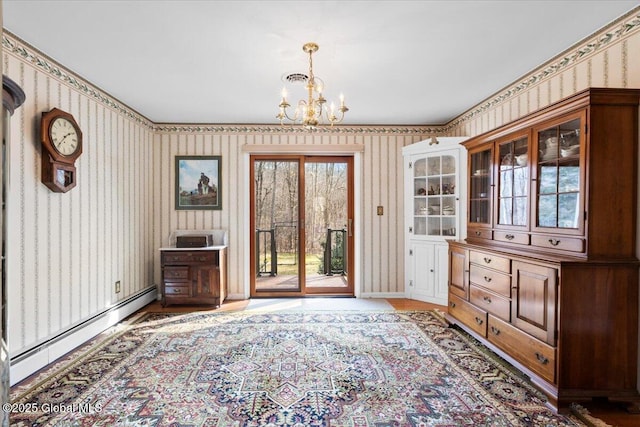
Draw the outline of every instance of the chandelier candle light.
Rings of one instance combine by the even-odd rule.
[[[345,112],[349,111],[344,102],[344,95],[340,94],[340,105],[337,109],[332,102],[328,110],[325,106],[326,100],[322,94],[323,88],[321,79],[316,79],[313,73],[313,69],[312,54],[318,50],[319,46],[316,43],[310,42],[303,45],[303,51],[309,54],[309,73],[306,86],[308,99],[298,101],[293,117],[289,116],[288,109],[291,106],[287,100],[287,92],[285,87],[282,91],[282,99],[279,105],[280,111],[276,117],[280,120],[281,125],[284,125],[285,118],[293,124],[300,122],[305,127],[312,129],[322,123],[323,118],[332,125],[342,122]],[[336,109],[339,114],[339,118],[336,114]],[[314,98],[314,92],[318,96]]]

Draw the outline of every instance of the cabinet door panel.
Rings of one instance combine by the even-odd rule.
[[[461,248],[455,247],[451,247],[449,254],[449,288],[450,292],[459,296],[464,299],[468,299],[468,281],[467,276],[468,268],[468,252]]]
[[[194,268],[195,284],[195,296],[210,297],[219,297],[219,267],[211,266],[204,266],[200,267]]]
[[[447,280],[448,272],[448,249],[447,245],[435,245],[434,247],[435,285],[435,289],[434,291],[436,300],[441,302],[445,306],[448,298],[448,284]]]
[[[557,270],[549,267],[517,261],[513,261],[512,287],[514,300],[512,304],[512,323],[517,327],[533,336],[545,341],[551,345],[555,345],[556,329],[556,300]]]
[[[410,246],[410,266],[412,273],[412,286],[410,289],[411,298],[423,301],[432,301],[435,295],[435,291],[434,274],[435,268],[433,264],[434,260],[434,256],[433,251],[434,245],[430,244],[415,243]]]

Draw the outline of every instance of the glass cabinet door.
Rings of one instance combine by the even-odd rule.
[[[498,144],[498,161],[499,167],[497,201],[497,225],[516,226],[528,226],[528,199],[529,177],[528,140],[527,136],[522,136]]]
[[[493,150],[489,147],[483,150],[469,153],[470,188],[469,189],[469,223],[477,225],[491,225],[491,179],[492,165],[491,160]]]
[[[458,189],[457,180],[457,152],[430,155],[415,159],[413,163],[413,215],[414,219],[413,234],[417,236],[457,236],[457,193]]]
[[[581,171],[580,167],[582,139],[581,130],[582,115],[571,120],[537,131],[537,196],[535,214],[535,226],[539,228],[552,228],[568,232],[581,229],[583,217],[580,198],[581,182]]]

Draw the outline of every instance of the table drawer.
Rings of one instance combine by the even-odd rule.
[[[511,276],[486,268],[475,265],[470,265],[470,282],[491,290],[508,298],[511,298]]]
[[[470,288],[470,302],[482,309],[506,321],[510,321],[511,305],[510,299],[502,297],[478,287],[472,285]]]
[[[163,277],[165,281],[189,281],[189,276],[190,266],[165,266],[163,269]]]
[[[555,383],[556,365],[556,349],[543,342],[538,340],[496,317],[489,315],[488,318],[489,325],[488,332],[488,337],[489,341],[513,357],[534,372],[550,383]]]
[[[167,264],[180,265],[178,264],[208,263],[210,264],[217,263],[217,252],[211,251],[164,251],[162,254],[162,261],[163,265]]]
[[[476,332],[486,338],[487,324],[487,314],[485,311],[481,310],[476,307],[452,294],[449,294],[449,306],[448,313],[469,327]]]
[[[585,248],[585,243],[584,239],[556,236],[534,235],[531,237],[532,245],[549,249],[555,249],[576,252],[584,252]]]
[[[165,297],[188,297],[192,296],[191,290],[191,286],[184,283],[166,283],[164,286],[164,293]]]
[[[474,251],[470,251],[470,262],[479,265],[507,273],[511,273],[511,266],[510,259],[508,258],[497,256],[493,254],[481,252]]]

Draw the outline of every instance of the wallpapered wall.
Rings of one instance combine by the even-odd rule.
[[[22,87],[26,94],[25,104],[15,112],[11,120],[11,135],[8,148],[7,261],[7,284],[9,343],[12,355],[33,346],[150,285],[153,279],[153,265],[150,255],[153,251],[153,229],[151,200],[147,195],[151,186],[151,163],[146,161],[153,147],[150,124],[142,119],[138,122],[99,98],[102,94],[86,86],[61,69],[44,70],[30,62],[31,57],[9,52],[6,42],[3,48],[3,72]],[[52,192],[40,182],[41,155],[39,126],[41,113],[57,107],[73,114],[80,124],[83,134],[83,153],[76,163],[78,178],[76,187],[66,194]],[[116,295],[114,283],[121,280],[122,291]],[[10,37],[5,31],[5,42]]]
[[[17,111],[11,121],[8,265],[9,335],[12,355],[28,349],[106,308],[159,282],[158,247],[165,245],[172,229],[218,227],[230,229],[229,293],[241,296],[247,276],[243,268],[249,250],[241,244],[245,240],[243,193],[245,182],[242,147],[246,144],[284,145],[289,144],[363,144],[361,184],[362,295],[396,295],[404,292],[403,256],[402,147],[432,135],[473,136],[499,126],[589,86],[640,88],[640,8],[570,49],[442,127],[365,128],[340,127],[334,131],[314,135],[280,132],[276,127],[155,125],[6,31],[3,40],[3,72],[22,86],[27,95],[26,105]],[[85,135],[84,152],[78,162],[79,186],[65,195],[51,193],[40,181],[40,152],[37,129],[40,114],[55,106],[75,114]],[[174,155],[223,155],[223,211],[175,211],[173,203]],[[114,294],[114,282],[121,279],[123,292]],[[375,206],[384,205],[385,216],[375,216]]]
[[[404,292],[403,257],[403,176],[401,147],[425,139],[428,131],[420,128],[394,129],[394,134],[387,134],[389,129],[372,127],[356,134],[315,133],[289,133],[280,131],[278,127],[244,127],[245,132],[229,133],[229,127],[158,126],[155,137],[154,166],[154,182],[159,184],[155,188],[153,205],[158,208],[156,216],[156,246],[166,245],[170,233],[176,229],[213,228],[221,227],[229,230],[229,294],[236,297],[249,296],[245,291],[248,280],[243,261],[249,258],[249,248],[244,244],[247,232],[248,216],[243,197],[248,173],[243,162],[243,145],[266,145],[281,149],[285,146],[347,146],[355,144],[363,145],[360,204],[362,208],[362,217],[356,220],[362,228],[359,238],[362,246],[362,280],[361,295],[368,296],[372,294],[398,296]],[[205,155],[222,155],[222,182],[223,208],[222,212],[197,211],[175,211],[174,206],[174,155]],[[377,217],[376,208],[384,205],[385,215]],[[155,282],[160,282],[160,271],[156,270]]]

